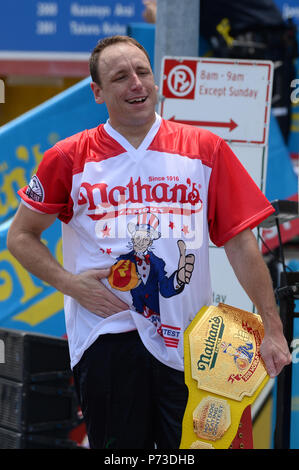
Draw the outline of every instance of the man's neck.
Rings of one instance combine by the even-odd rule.
[[[153,125],[156,119],[156,114],[151,121],[145,125],[143,126],[129,126],[113,125],[113,122],[110,121],[110,125],[130,143],[133,147],[137,149],[143,141],[146,136]]]

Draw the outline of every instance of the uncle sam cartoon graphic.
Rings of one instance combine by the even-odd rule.
[[[178,240],[178,267],[168,278],[165,268],[166,262],[154,254],[151,248],[154,242],[160,238],[161,234],[158,230],[159,220],[155,215],[149,212],[145,212],[137,216],[137,220],[128,223],[127,229],[131,237],[130,247],[131,251],[118,257],[117,262],[112,268],[111,274],[109,277],[109,282],[112,287],[121,290],[130,290],[133,305],[136,311],[142,314],[158,326],[160,314],[159,299],[159,294],[166,298],[180,294],[184,289],[185,285],[189,283],[191,278],[194,265],[195,258],[193,254],[186,254],[186,246],[184,240]]]

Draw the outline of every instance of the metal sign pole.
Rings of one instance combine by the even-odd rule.
[[[276,423],[274,439],[274,445],[275,449],[290,449],[291,441],[291,422],[292,388],[292,364],[289,364],[280,374],[277,379],[277,394],[276,417]],[[299,317],[299,313],[295,311],[295,299],[299,299],[299,272],[281,272],[281,287],[277,291],[280,301],[280,313],[286,339],[290,348],[293,340],[294,332],[294,319]]]
[[[199,47],[199,14],[200,0],[157,0],[157,12],[155,38],[155,60],[154,67],[156,84],[160,83],[161,64],[162,58],[166,55],[198,57]]]

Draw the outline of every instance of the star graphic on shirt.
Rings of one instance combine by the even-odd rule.
[[[105,225],[104,229],[102,230],[101,231],[103,235],[103,237],[108,237],[110,236],[110,232],[111,228],[109,227],[107,226],[109,225]]]
[[[106,251],[106,253],[110,255],[112,252],[111,248],[107,248]]]
[[[183,226],[182,230],[185,235],[188,233],[189,233],[189,229],[187,225],[183,225]]]
[[[169,223],[169,227],[172,229],[175,227],[173,222],[171,220]]]

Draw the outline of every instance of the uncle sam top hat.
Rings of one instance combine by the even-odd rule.
[[[157,229],[159,224],[159,219],[153,214],[149,212],[139,213],[134,222],[129,222],[127,227],[129,233],[133,238],[138,230],[147,231],[152,239],[156,239],[160,238],[161,234]]]

